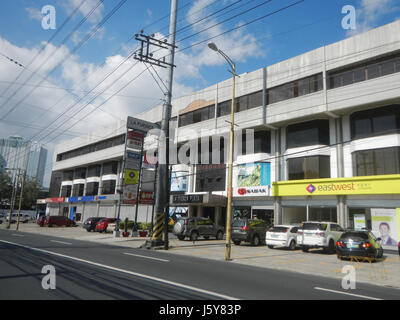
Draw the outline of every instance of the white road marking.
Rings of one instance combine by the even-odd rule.
[[[52,242],[63,244],[71,245],[72,243],[65,242],[61,241],[53,240],[49,240]]]
[[[24,235],[16,234],[11,234],[14,236],[24,237]]]
[[[380,298],[378,298],[366,296],[355,294],[350,293],[341,291],[339,291],[328,289],[318,287],[314,287],[314,289],[324,291],[335,293],[346,295],[348,295],[361,298],[372,300],[384,300]]]
[[[164,262],[169,262],[169,260],[168,260],[157,258],[146,256],[140,255],[129,253],[124,253],[122,254],[129,255],[139,257],[144,258],[156,260]]]
[[[94,262],[78,258],[57,253],[45,250],[27,246],[3,240],[0,240],[0,242],[6,243],[26,248],[31,250],[49,254],[77,261],[82,262],[107,269],[124,273],[143,278],[150,280],[157,281],[166,284],[197,292],[205,294],[214,296],[220,298],[224,300],[240,300],[237,298],[233,297],[214,292],[198,288],[167,280],[134,272],[109,266]]]

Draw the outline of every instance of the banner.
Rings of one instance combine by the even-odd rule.
[[[127,148],[136,149],[142,150],[142,146],[143,134],[138,132],[133,131],[129,131],[127,135]]]
[[[354,225],[354,229],[357,230],[362,230],[366,228],[366,223],[365,214],[354,214],[353,217]]]
[[[235,176],[233,185],[236,186],[233,191],[233,197],[256,196],[268,196],[270,193],[270,186],[271,182],[270,173],[270,163],[259,162],[259,163],[242,164],[235,167],[234,178]]]
[[[377,237],[379,237],[382,239],[381,244],[384,246],[397,247],[398,243],[400,240],[399,232],[400,232],[399,228],[400,208],[394,209],[371,208],[372,229]]]
[[[128,151],[127,149],[126,158],[125,169],[132,169],[139,170],[141,157],[141,153],[140,152]]]
[[[138,187],[136,183],[136,185],[132,184],[133,185],[126,185],[124,186],[123,197],[123,203],[126,204],[134,204],[136,203],[137,187]]]

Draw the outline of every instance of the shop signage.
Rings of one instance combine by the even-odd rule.
[[[125,185],[129,185],[138,184],[139,172],[138,170],[126,169],[124,171],[124,183]]]
[[[178,172],[172,172],[171,175],[171,182],[170,191],[173,192],[187,192],[188,190],[188,180],[189,172],[187,171],[180,171]]]
[[[124,186],[123,195],[123,203],[126,204],[135,204],[136,202],[137,188],[138,188],[137,184],[133,184],[131,185],[126,185]]]
[[[280,181],[273,183],[273,196],[319,196],[342,195],[358,195],[381,194],[400,194],[400,174],[395,175],[389,175],[369,176],[346,178],[318,179],[306,180]]]
[[[36,203],[39,204],[46,204],[46,199],[38,199]]]
[[[79,197],[69,197],[67,202],[90,202],[95,200],[95,196],[83,196]]]
[[[233,196],[236,197],[243,197],[262,196],[268,196],[269,194],[269,187],[259,186],[261,187],[250,187],[234,188],[234,191]]]
[[[128,129],[132,129],[144,132],[148,132],[150,130],[159,127],[155,124],[141,119],[130,117],[128,117],[127,120],[127,127]]]
[[[55,198],[49,198],[45,199],[46,203],[57,203],[64,202],[65,198],[63,197],[59,197]]]
[[[142,149],[143,139],[143,134],[139,132],[133,131],[129,131],[127,135],[127,148],[136,149]]]
[[[125,168],[128,169],[133,169],[138,170],[140,166],[141,154],[141,153],[131,151],[127,151],[126,158]]]
[[[157,162],[157,158],[154,156],[148,156],[146,152],[144,155],[143,164],[143,168],[155,169]]]
[[[180,203],[203,203],[203,195],[173,195],[173,203],[177,204]]]
[[[154,193],[153,192],[141,191],[140,194],[139,203],[142,204],[152,204],[153,202],[153,197]]]

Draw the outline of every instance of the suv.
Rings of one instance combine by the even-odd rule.
[[[102,218],[96,223],[94,231],[102,233],[103,232],[113,231],[109,229],[109,224],[114,224],[116,223],[118,219],[114,218]]]
[[[27,223],[29,220],[26,216],[21,213],[19,215],[19,219],[20,223]],[[13,213],[11,217],[11,223],[16,223],[18,220],[18,213]],[[9,215],[7,215],[6,220],[8,223],[9,219]]]
[[[257,246],[264,242],[265,244],[266,232],[269,226],[267,224],[264,220],[257,219],[237,218],[232,221],[232,227],[231,238],[235,245],[240,245],[241,241],[250,242],[253,246]]]
[[[199,236],[203,236],[207,240],[211,236],[216,237],[217,240],[223,240],[224,231],[223,227],[215,224],[213,222],[210,218],[196,217],[181,217],[175,224],[173,228],[173,234],[176,235],[179,240],[183,240],[188,237],[193,241],[197,240]]]
[[[326,253],[335,253],[335,247],[336,241],[338,241],[344,231],[342,227],[336,223],[330,222],[316,222],[310,221],[308,222],[304,222],[302,226],[298,229],[297,236],[297,242],[300,246],[303,252],[307,252],[311,248],[323,248]]]
[[[76,225],[75,221],[71,220],[68,218],[64,216],[47,216],[43,224],[49,227],[56,226],[74,226]]]
[[[281,246],[286,247],[292,250],[295,250],[297,246],[297,234],[299,225],[277,225],[267,230],[266,237],[266,242],[267,246],[271,249],[275,246]]]

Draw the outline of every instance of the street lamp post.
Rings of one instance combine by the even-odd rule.
[[[218,52],[228,63],[232,69],[232,99],[231,110],[230,133],[229,161],[228,164],[228,192],[227,207],[226,230],[226,245],[225,260],[230,262],[231,258],[231,230],[232,208],[232,183],[233,169],[232,162],[233,164],[234,142],[234,115],[235,93],[235,88],[236,68],[235,63],[222,51],[212,42],[208,43],[208,47],[214,51]]]

